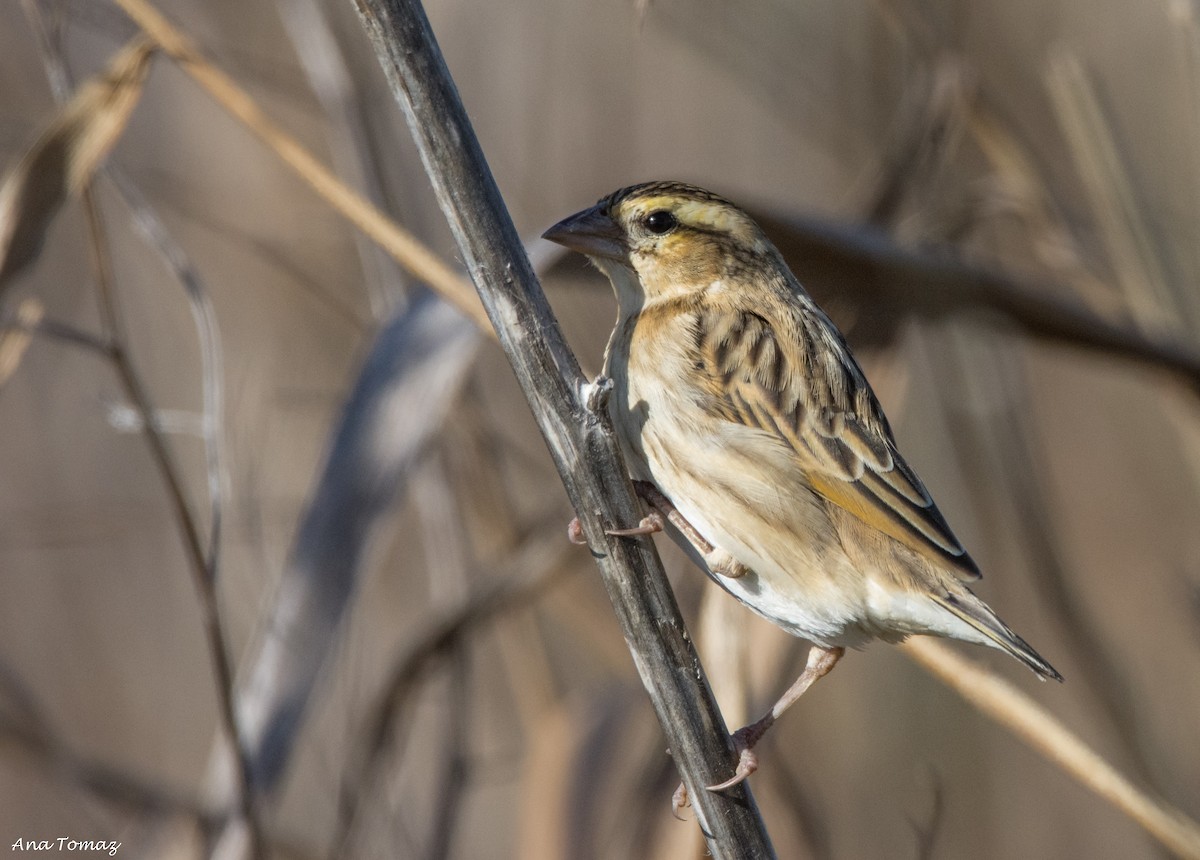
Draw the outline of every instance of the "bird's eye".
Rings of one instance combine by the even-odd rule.
[[[659,235],[666,234],[677,226],[677,219],[669,212],[665,210],[659,210],[650,213],[645,218],[643,222],[644,226],[652,233]]]

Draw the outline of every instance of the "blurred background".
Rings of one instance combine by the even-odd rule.
[[[703,856],[696,825],[669,815],[676,774],[587,550],[566,543],[569,503],[500,349],[354,228],[176,60],[159,54],[88,195],[71,194],[25,267],[0,283],[0,846],[21,839],[117,840],[125,857],[237,856],[237,786],[258,785],[254,822],[273,857],[602,858]],[[597,371],[615,305],[599,273],[536,238],[549,225],[624,184],[668,177],[707,186],[760,216],[810,290],[844,328],[891,418],[901,447],[986,575],[978,592],[1068,678],[1045,686],[1003,655],[958,648],[1018,684],[1136,782],[1195,818],[1200,810],[1200,417],[1196,397],[1200,370],[1200,21],[1191,2],[824,0],[606,0],[594,3],[429,1],[426,8],[509,208],[584,370]],[[753,787],[780,857],[1165,857],[1142,830],[887,645],[852,654],[768,734]],[[456,267],[457,255],[406,128],[351,4],[329,0],[161,0],[158,9],[269,116],[344,181]],[[0,4],[0,153],[11,170],[60,113],[60,97],[104,69],[139,29],[118,6],[99,0],[25,0]],[[664,560],[729,724],[738,726],[768,707],[802,667],[805,647],[734,604],[664,542]],[[234,720],[250,753],[245,774],[231,767],[223,727]],[[28,175],[52,186],[54,168]]]

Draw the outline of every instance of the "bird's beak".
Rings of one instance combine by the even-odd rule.
[[[597,205],[566,218],[543,233],[543,238],[588,256],[607,258],[619,261],[626,260],[627,250],[622,232],[618,224]]]

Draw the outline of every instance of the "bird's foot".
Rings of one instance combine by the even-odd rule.
[[[614,529],[606,530],[606,535],[625,537],[651,535],[662,531],[664,527],[663,517],[656,511],[652,511],[640,521],[637,526],[625,529]]]
[[[641,498],[675,527],[696,549],[712,572],[730,578],[737,578],[746,574],[749,570],[725,550],[715,547],[709,542],[653,483],[645,481],[634,481],[635,490]]]
[[[632,528],[607,530],[606,535],[628,537],[650,535],[663,531],[668,521],[694,546],[710,570],[715,574],[729,578],[740,578],[750,570],[738,561],[726,550],[716,547],[703,537],[687,519],[653,483],[639,480],[633,482],[637,495],[650,506],[651,512]],[[580,545],[585,545],[586,541],[579,520],[575,517],[568,526],[568,537],[571,542]]]
[[[708,791],[718,792],[731,788],[743,782],[759,768],[758,757],[753,748],[774,721],[774,717],[769,714],[758,721],[740,729],[731,736],[734,748],[738,755],[738,762],[733,776],[729,779],[707,787]],[[678,812],[690,805],[690,798],[686,787],[682,782],[672,795],[672,814],[677,818],[681,818]]]
[[[768,721],[764,719],[740,729],[733,734],[732,738],[735,749],[738,753],[738,762],[733,776],[729,779],[717,784],[708,786],[708,790],[716,792],[725,790],[739,784],[744,781],[758,769],[758,757],[753,748],[774,720]]]
[[[567,537],[570,542],[577,545],[587,545],[587,540],[584,534],[582,526],[578,517],[574,517],[567,526]]]
[[[677,819],[682,821],[686,819],[679,813],[691,805],[691,803],[686,786],[681,782],[672,795],[672,815]]]
[[[631,537],[655,534],[663,530],[664,522],[662,516],[655,512],[651,512],[640,521],[638,525],[631,528],[606,530],[606,535],[624,537]],[[568,525],[567,534],[569,542],[578,545],[587,545],[587,540],[578,517],[574,517]]]

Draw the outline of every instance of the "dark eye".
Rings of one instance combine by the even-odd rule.
[[[665,210],[660,210],[649,213],[645,218],[643,222],[646,229],[655,234],[661,235],[665,234],[675,228],[678,222],[674,216],[669,212]]]

